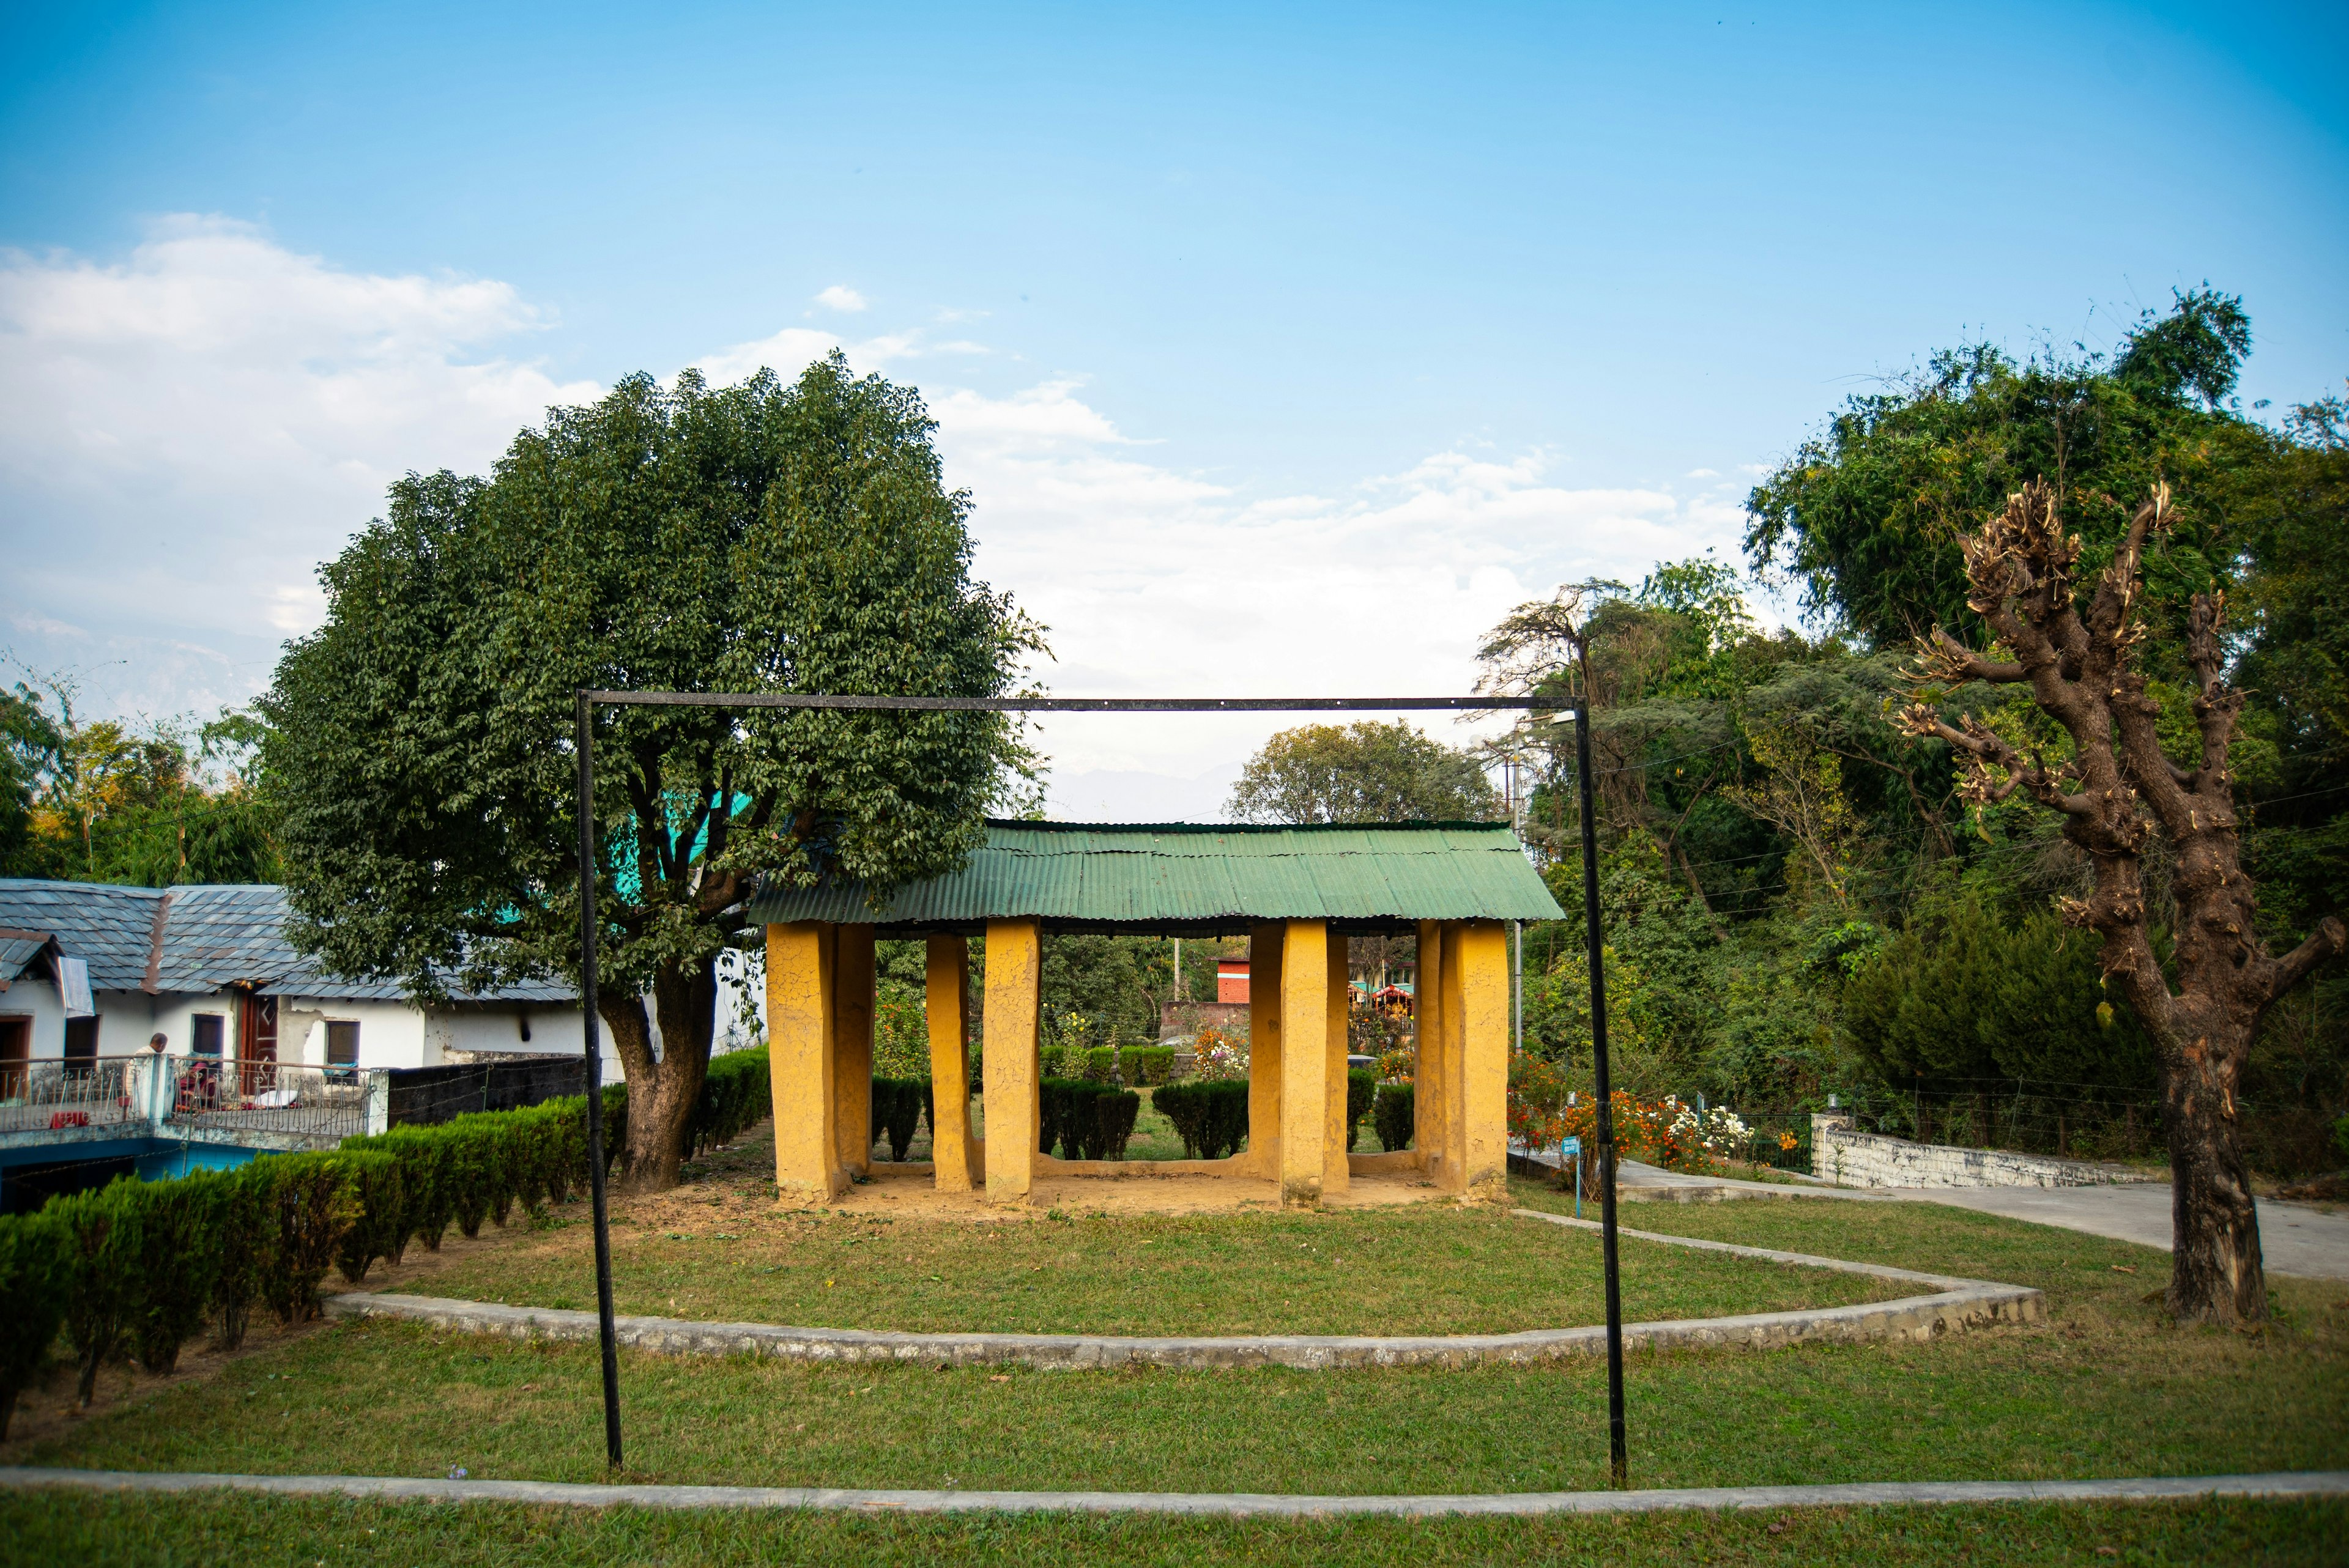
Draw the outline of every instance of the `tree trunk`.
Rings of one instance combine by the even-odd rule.
[[[2178,1320],[2217,1324],[2260,1323],[2268,1316],[2263,1266],[2255,1206],[2242,1155],[2231,1088],[2236,1067],[2247,1051],[2218,1048],[2206,1037],[2180,1054],[2165,1075],[2164,1117],[2169,1142],[2173,1189],[2173,1266],[2165,1301]]]
[[[662,1058],[655,1061],[645,998],[599,993],[599,1009],[625,1068],[628,1086],[628,1111],[619,1181],[622,1191],[661,1191],[677,1186],[689,1125],[704,1084],[715,1022],[715,962],[706,960],[688,965],[663,965],[656,975],[650,999],[660,1022]]]
[[[89,1410],[94,1400],[97,1380],[106,1348],[102,1342],[93,1344],[82,1359],[77,1385],[78,1408],[84,1411]]]

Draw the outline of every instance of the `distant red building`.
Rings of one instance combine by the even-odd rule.
[[[1216,1001],[1220,1004],[1247,1004],[1250,999],[1249,959],[1244,957],[1222,957],[1217,960],[1217,991]]]

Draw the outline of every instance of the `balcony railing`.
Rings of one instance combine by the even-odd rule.
[[[0,1063],[0,1132],[44,1131],[147,1121],[150,1113],[137,1093],[135,1057],[100,1057]]]
[[[297,1136],[322,1142],[369,1132],[370,1101],[377,1097],[376,1077],[383,1069],[236,1061],[193,1056],[164,1057],[171,1077],[160,1117],[166,1131],[200,1130]]]

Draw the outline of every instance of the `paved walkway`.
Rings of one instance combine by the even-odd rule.
[[[2172,1242],[2172,1189],[2168,1183],[2136,1183],[2083,1188],[1946,1188],[1887,1190],[1904,1200],[1935,1202],[2124,1240],[2168,1251]],[[2257,1203],[2264,1265],[2270,1273],[2349,1281],[2349,1209],[2264,1200]]]
[[[2143,1182],[2074,1188],[1998,1187],[1865,1188],[1766,1183],[1671,1171],[1626,1160],[1618,1166],[1623,1189],[1646,1189],[1648,1197],[1670,1195],[1692,1198],[1817,1196],[1875,1202],[1898,1201],[1936,1202],[2170,1250],[2172,1240],[2172,1187],[2167,1182]],[[2264,1266],[2272,1274],[2349,1282],[2349,1207],[2260,1200],[2258,1207]],[[1537,1163],[1557,1167],[1554,1152],[1533,1155]],[[1596,1213],[1596,1194],[1588,1194],[1585,1212]]]
[[[2070,1481],[1865,1483],[1832,1485],[1496,1494],[1325,1495],[994,1491],[564,1483],[509,1480],[104,1471],[64,1469],[0,1468],[0,1486],[150,1494],[222,1490],[285,1495],[681,1509],[801,1509],[881,1513],[992,1511],[1006,1512],[1162,1513],[1224,1517],[1276,1517],[1599,1514],[1865,1505],[1903,1506],[2062,1501],[2158,1501],[2216,1498],[2349,1498],[2349,1472],[2283,1472],[2247,1475]]]

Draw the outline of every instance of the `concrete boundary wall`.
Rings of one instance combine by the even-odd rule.
[[[1048,1369],[1086,1369],[1137,1365],[1200,1369],[1282,1365],[1295,1369],[1530,1363],[1605,1354],[1606,1335],[1601,1326],[1493,1335],[1397,1336],[1147,1336],[905,1332],[702,1322],[647,1316],[616,1318],[618,1343],[649,1354],[692,1356],[750,1355],[830,1364],[889,1361],[964,1366],[1015,1363]],[[1929,1339],[1964,1330],[2036,1320],[2044,1315],[2044,1295],[2036,1289],[1625,1229],[1619,1233],[1645,1241],[1926,1285],[1931,1293],[1874,1304],[1624,1326],[1626,1346],[1654,1350],[1732,1346],[1773,1350],[1798,1344]],[[477,1303],[388,1293],[350,1293],[326,1298],[326,1311],[335,1316],[391,1318],[448,1330],[519,1338],[593,1341],[598,1326],[592,1312]],[[1570,1228],[1597,1229],[1596,1223],[1531,1210],[1516,1210],[1521,1217]]]
[[[1357,1495],[900,1490],[659,1484],[564,1483],[521,1480],[116,1471],[26,1467],[0,1469],[0,1487],[152,1495],[223,1491],[266,1495],[667,1510],[708,1509],[803,1510],[884,1514],[979,1512],[1299,1518],[1346,1516],[1523,1516],[1867,1506],[1933,1506],[2064,1502],[2175,1502],[2214,1499],[2327,1499],[2349,1496],[2349,1470],[2086,1480],[1889,1482],[1495,1494]]]
[[[2168,1181],[2167,1173],[2117,1165],[2006,1151],[1930,1145],[1852,1130],[1847,1115],[1813,1114],[1813,1175],[1843,1184],[1868,1187],[2078,1187]]]

